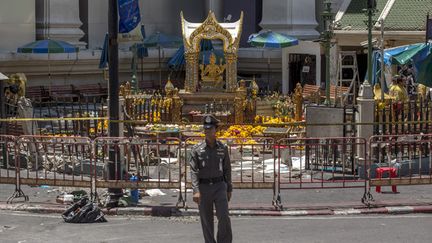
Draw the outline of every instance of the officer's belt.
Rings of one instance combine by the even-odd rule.
[[[203,178],[199,179],[200,184],[212,184],[224,181],[224,177],[222,176],[218,177],[212,178]]]

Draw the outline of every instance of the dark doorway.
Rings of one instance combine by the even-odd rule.
[[[302,85],[307,84],[316,85],[316,55],[300,54],[289,54],[289,88],[288,92],[291,93],[293,92],[297,83],[301,83]]]
[[[89,22],[88,3],[88,0],[79,0],[79,7],[80,19],[83,24],[80,28],[84,32],[84,36],[79,40],[86,43],[87,43],[86,49],[87,47],[88,49],[89,37],[89,29],[88,31],[89,25],[88,26]]]
[[[367,54],[357,54],[357,59],[358,67],[360,82],[362,84],[365,78],[367,70]]]
[[[245,12],[244,13],[242,35],[240,39],[240,47],[250,47],[250,44],[247,43],[248,38],[251,34],[259,32],[262,29],[259,25],[262,19],[262,10],[263,0],[218,0],[223,1],[224,11],[224,21],[229,22],[233,22],[239,19],[241,11]],[[219,20],[221,22],[223,21]]]

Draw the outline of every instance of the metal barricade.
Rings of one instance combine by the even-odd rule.
[[[356,157],[366,158],[365,152],[362,156],[357,153],[360,151],[366,151],[366,140],[359,138],[288,138],[279,140],[275,146],[275,174],[277,178],[275,188],[274,206],[278,208],[282,208],[281,197],[281,190],[296,189],[326,189],[349,188],[365,188],[366,194],[366,184],[367,180],[358,176],[357,169],[365,167],[366,161],[360,164]]]
[[[117,188],[122,189],[126,188],[135,189],[179,189],[179,195],[177,204],[183,203],[181,191],[181,182],[182,166],[180,158],[180,153],[181,141],[177,138],[167,138],[155,140],[151,139],[133,138],[98,138],[94,140],[94,151],[95,159],[94,161],[95,188]],[[129,180],[132,175],[136,175],[139,180],[133,181]]]
[[[432,134],[407,134],[403,135],[390,135],[374,136],[370,138],[369,143],[370,154],[369,161],[370,174],[369,189],[374,186],[378,187],[383,186],[412,185],[417,185],[432,184]]]
[[[17,173],[19,173],[19,167],[16,166],[16,148],[15,144],[16,138],[12,136],[6,136],[0,135],[0,151],[1,155],[0,168],[0,184],[17,184]]]
[[[271,168],[274,168],[274,151],[273,146],[274,140],[271,138],[254,138],[255,142],[251,140],[232,138],[222,138],[221,141],[228,146],[228,150],[230,155],[232,175],[232,183],[234,189],[274,189],[275,175]],[[184,180],[187,188],[191,188],[190,168],[189,164],[191,159],[190,154],[193,147],[204,141],[204,137],[188,138],[184,143],[183,151],[183,156],[185,160],[183,172]],[[184,195],[186,201],[186,192]]]
[[[92,184],[92,149],[91,139],[84,137],[63,137],[41,136],[20,136],[17,141],[17,151],[19,151],[20,162],[19,163],[21,170],[19,181],[21,185],[40,186],[44,185],[51,186],[60,186],[71,187],[90,188],[91,195],[93,195]]]
[[[0,135],[0,152],[1,156],[0,165],[0,184],[10,184],[15,185],[15,190],[13,194],[7,199],[7,203],[12,202],[16,198],[23,197],[27,202],[28,198],[23,192],[20,187],[19,179],[20,167],[20,160],[21,158],[20,153],[17,152],[16,143],[16,137],[12,136]]]

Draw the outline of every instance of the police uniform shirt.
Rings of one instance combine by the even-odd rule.
[[[227,191],[230,192],[232,191],[231,173],[231,168],[230,159],[227,146],[219,141],[218,140],[213,148],[207,145],[208,144],[204,141],[193,148],[191,152],[191,157],[190,162],[192,185],[194,193],[199,192],[199,185],[200,179],[210,179],[224,176],[224,180],[227,184]]]

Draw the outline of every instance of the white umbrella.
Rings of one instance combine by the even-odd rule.
[[[8,80],[9,78],[7,76],[0,72],[0,80]]]

